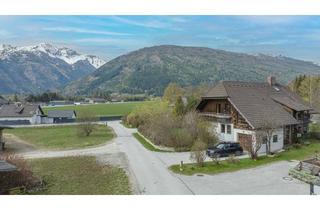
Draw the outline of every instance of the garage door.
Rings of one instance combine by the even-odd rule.
[[[241,140],[252,140],[252,135],[246,134],[244,134],[238,133],[238,142]]]

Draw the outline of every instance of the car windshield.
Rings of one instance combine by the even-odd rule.
[[[216,147],[216,148],[221,149],[225,148],[224,147],[224,144],[218,144]]]

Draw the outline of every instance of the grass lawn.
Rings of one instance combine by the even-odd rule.
[[[192,175],[196,173],[213,174],[236,171],[242,169],[252,168],[258,166],[277,161],[285,160],[289,161],[290,160],[300,160],[308,158],[314,156],[315,151],[320,151],[320,141],[312,141],[311,145],[306,146],[302,146],[302,148],[296,149],[291,149],[288,151],[283,152],[278,154],[274,157],[268,157],[264,156],[255,161],[247,158],[245,159],[240,159],[238,163],[229,163],[226,161],[221,161],[220,165],[216,165],[211,161],[205,162],[205,167],[200,167],[195,164],[184,164],[183,171],[180,171],[180,165],[174,165],[169,167],[173,172],[182,174],[187,175]]]
[[[145,140],[143,136],[142,136],[138,133],[133,133],[133,136],[147,149],[151,151],[160,152],[169,152],[171,151],[166,151],[158,149],[159,148],[156,148],[151,144]]]
[[[42,177],[46,184],[46,186],[44,190],[35,194],[56,195],[93,195],[108,194],[112,195],[117,194],[131,194],[129,180],[126,174],[122,169],[111,166],[101,166],[97,164],[95,157],[68,157],[64,158],[60,158],[40,159],[30,160],[30,164],[35,176]]]
[[[320,123],[312,123],[314,124],[310,124],[310,131],[315,132],[320,132]]]
[[[87,137],[83,136],[78,136],[77,131],[77,127],[78,126],[74,125],[66,126],[57,126],[45,127],[23,128],[17,128],[10,130],[6,131],[6,133],[13,134],[21,139],[34,145],[42,149],[67,149],[82,148],[90,146],[98,145],[106,142],[114,137],[113,131],[110,128],[103,125],[96,125],[95,130]]]
[[[120,103],[100,104],[79,105],[66,106],[48,107],[44,107],[43,109],[46,114],[49,110],[75,110],[77,114],[78,115],[76,116],[81,118],[81,113],[82,115],[83,111],[87,111],[94,114],[98,117],[99,116],[123,116],[129,114],[135,107],[140,106],[147,103],[156,103],[153,101],[144,101],[140,102],[128,102]]]

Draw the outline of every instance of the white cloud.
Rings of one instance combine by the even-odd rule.
[[[94,44],[109,45],[134,46],[140,46],[147,45],[149,44],[145,41],[147,40],[128,39],[107,38],[82,38],[80,39],[75,39],[74,42],[77,43],[86,43]]]
[[[292,41],[285,39],[278,39],[280,40],[275,40],[263,41],[256,43],[259,45],[275,45],[288,44],[292,42]]]
[[[11,35],[11,33],[5,30],[0,30],[0,36],[2,37],[6,37]]]
[[[287,24],[291,24],[301,20],[306,17],[294,16],[274,16],[270,15],[272,16],[237,16],[240,18],[257,24],[268,25],[274,25],[281,24],[279,25]]]
[[[169,18],[171,19],[171,20],[178,23],[183,23],[188,22],[188,19],[183,17],[177,16],[173,16]]]
[[[151,28],[170,28],[170,25],[162,21],[154,20],[141,21],[137,21],[121,17],[117,16],[113,16],[112,19],[119,22],[126,24],[137,26]]]
[[[47,31],[64,32],[82,33],[90,34],[107,35],[114,35],[123,36],[132,35],[128,33],[126,33],[114,32],[102,30],[92,30],[80,28],[66,27],[44,27],[46,28],[42,28],[42,30]]]

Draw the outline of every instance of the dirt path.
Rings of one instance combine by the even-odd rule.
[[[13,134],[11,134],[5,133],[4,136],[7,150],[5,151],[16,153],[24,153],[28,152],[37,151],[37,150],[36,146],[25,141],[24,141],[18,137]]]

